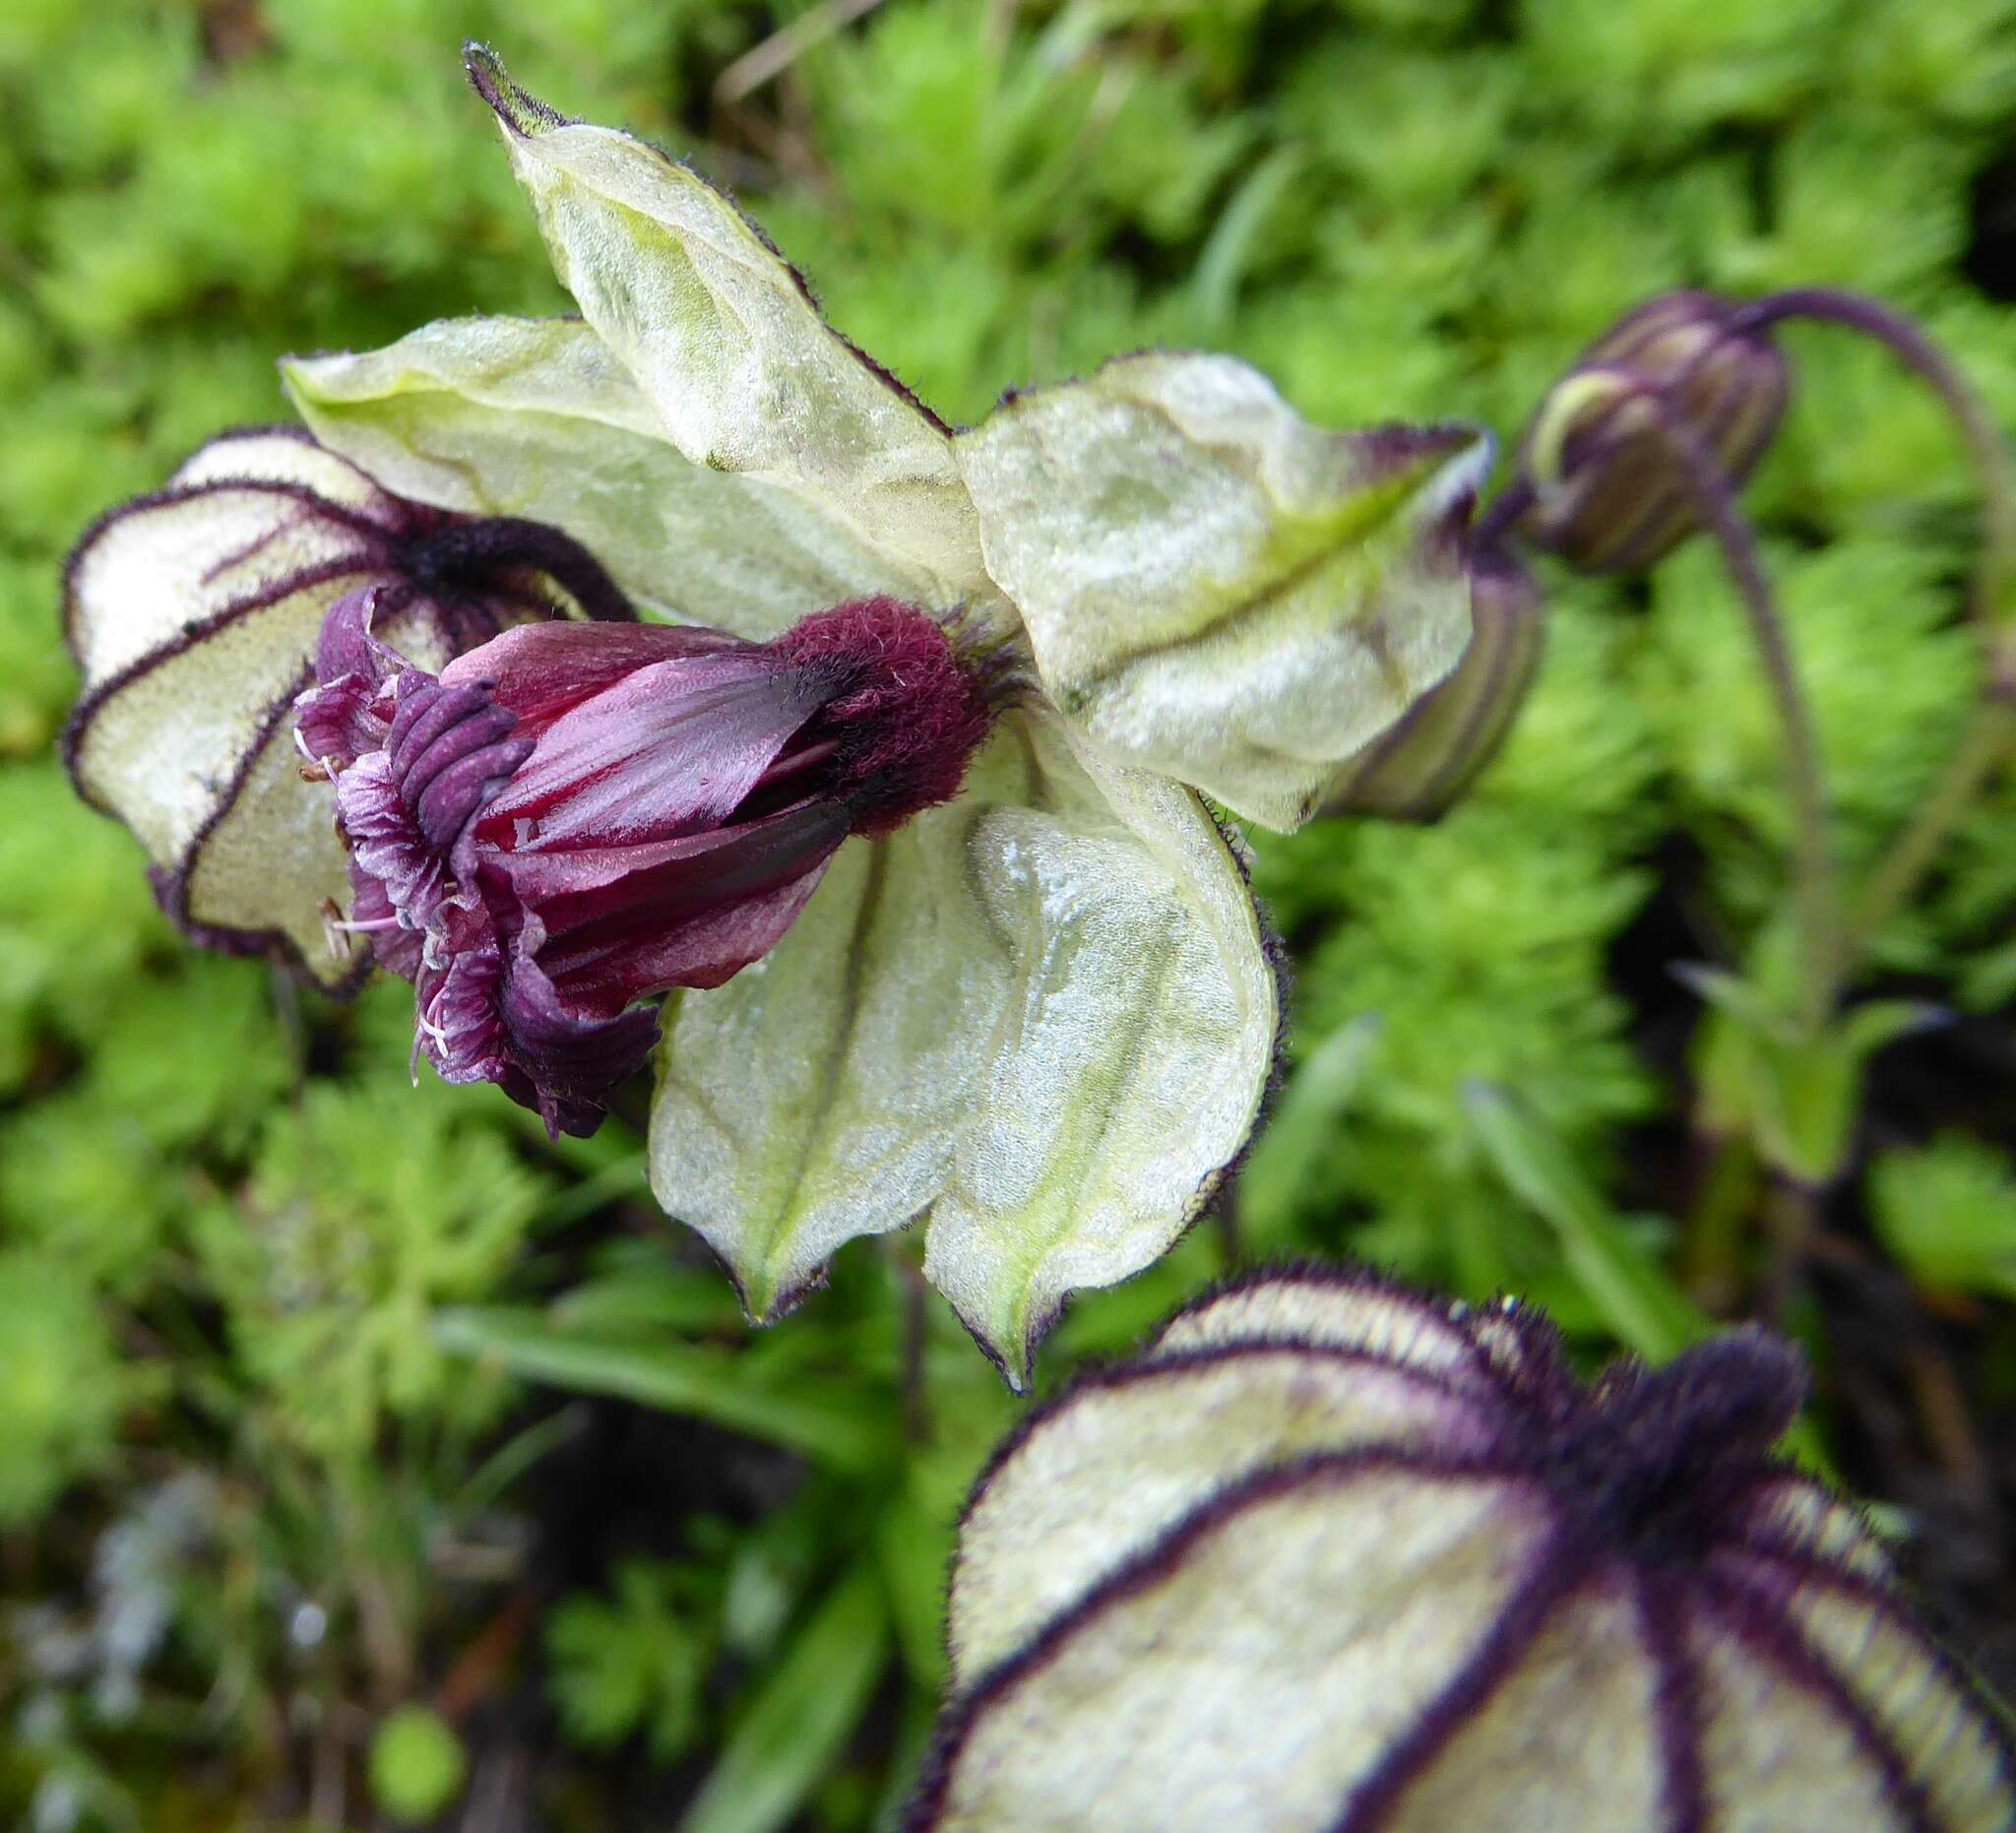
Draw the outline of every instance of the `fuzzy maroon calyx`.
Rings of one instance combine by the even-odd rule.
[[[850,808],[853,832],[872,836],[891,832],[915,813],[956,796],[970,762],[990,727],[992,714],[980,677],[960,660],[943,626],[929,615],[885,596],[846,602],[802,619],[778,639],[773,649],[780,659],[804,671],[824,702],[814,726],[815,739],[832,743],[833,754],[820,770],[825,792]]]

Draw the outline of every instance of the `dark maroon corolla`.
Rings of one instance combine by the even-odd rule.
[[[657,1039],[657,1015],[635,1002],[672,988],[717,986],[773,947],[802,909],[836,851],[851,835],[880,835],[955,793],[991,719],[984,685],[931,616],[885,598],[856,600],[809,616],[767,645],[701,628],[552,623],[516,628],[453,661],[438,677],[410,667],[370,634],[374,594],[359,593],[332,609],[319,647],[318,683],[297,709],[297,737],[313,771],[332,776],[355,897],[346,930],[370,935],[378,960],[415,984],[415,1046],[449,1082],[494,1081],[558,1132],[588,1134],[598,1123],[606,1091],[642,1065]]]

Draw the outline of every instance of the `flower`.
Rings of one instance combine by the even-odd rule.
[[[1649,568],[1703,525],[1698,489],[1673,443],[1675,433],[1699,441],[1706,457],[1733,490],[1743,482],[1769,443],[1786,408],[1790,385],[1787,363],[1749,308],[1705,292],[1682,290],[1662,295],[1635,309],[1588,348],[1543,403],[1525,437],[1521,458],[1538,499],[1522,530],[1531,539],[1585,573],[1604,574]]]
[[[1268,1272],[1212,1293],[1165,1324],[1137,1360],[1088,1376],[1024,1420],[976,1485],[961,1532],[950,1596],[951,1685],[910,1829],[1389,1829],[1396,1833],[1852,1827],[1992,1833],[2016,1814],[2016,1759],[2005,1724],[1903,1607],[1882,1549],[1858,1511],[1770,1453],[1804,1393],[1797,1352],[1757,1328],[1694,1346],[1662,1370],[1620,1360],[1585,1386],[1550,1324],[1515,1300],[1470,1310],[1354,1271]]]
[[[325,908],[344,891],[344,854],[329,822],[326,799],[301,785],[292,732],[293,700],[309,684],[324,612],[346,593],[376,584],[380,639],[431,667],[516,623],[552,616],[565,604],[593,617],[627,617],[629,608],[598,564],[566,535],[514,518],[471,518],[398,496],[295,428],[262,426],[220,435],[182,465],[163,489],[119,507],[91,527],[73,552],[65,572],[65,637],[85,686],[64,737],[64,755],[80,795],[125,822],[145,847],[163,911],[198,942],[236,953],[276,952],[332,988],[357,980],[362,965],[326,946]]]
[[[472,46],[467,58],[581,319],[469,319],[427,326],[381,351],[288,362],[285,382],[318,440],[404,497],[466,516],[535,518],[579,541],[642,609],[763,646],[832,607],[888,600],[946,630],[959,668],[985,679],[993,720],[953,799],[849,833],[826,859],[801,837],[777,908],[819,881],[780,940],[724,984],[681,986],[665,1002],[649,1150],[655,1192],[721,1255],[753,1317],[774,1317],[811,1287],[842,1242],[926,1219],[925,1271],[1015,1384],[1071,1289],[1120,1280],[1160,1255],[1197,1214],[1252,1127],[1272,1066],[1281,997],[1236,840],[1205,804],[1286,827],[1313,811],[1341,768],[1453,666],[1470,633],[1463,532],[1490,446],[1459,425],[1333,434],[1304,424],[1253,369],[1224,356],[1156,352],[1115,360],[1085,381],[1010,397],[981,427],[956,433],[822,321],[802,280],[723,195],[631,136],[563,120]],[[453,839],[476,876],[480,918],[452,855],[437,929],[380,930],[419,976],[539,967],[572,1024],[611,1024],[616,985],[577,1002],[548,943],[510,930],[522,908],[552,929],[531,853],[480,817]],[[509,748],[537,731],[484,715],[461,788],[540,766]],[[537,1099],[536,1054],[490,1037],[488,1061]],[[338,775],[396,789],[363,730]],[[613,703],[593,721],[635,770],[651,768],[643,731],[622,738]],[[772,930],[738,916],[709,975]],[[504,991],[433,1005],[429,1022],[500,1009]],[[640,1024],[595,1045],[592,1081],[643,1034]],[[550,1116],[566,1124],[583,1090],[549,1077]],[[695,818],[739,848],[734,809]],[[389,893],[351,920],[400,922]],[[812,798],[831,835],[845,795]]]
[[[981,679],[962,667],[938,623],[888,599],[857,600],[807,616],[768,645],[695,627],[520,626],[456,659],[437,677],[410,667],[370,634],[378,589],[343,600],[323,626],[316,687],[300,699],[296,727],[302,750],[336,781],[337,821],[349,847],[356,927],[373,933],[380,962],[416,985],[416,1048],[452,1083],[492,1079],[558,1132],[592,1133],[606,1090],[641,1067],[658,1038],[656,1016],[633,1002],[673,987],[716,987],[772,948],[794,919],[847,837],[889,835],[920,809],[951,800],[991,721]]]

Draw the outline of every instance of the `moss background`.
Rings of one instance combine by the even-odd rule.
[[[1251,358],[1317,420],[1471,416],[1510,436],[1583,342],[1663,286],[1856,285],[1920,315],[2016,426],[2016,5],[2007,0],[889,0],[881,7],[649,0],[10,0],[0,7],[0,1820],[38,1828],[465,1827],[862,1828],[899,1800],[938,1675],[937,1596],[957,1495],[1011,1405],[902,1255],[858,1243],[796,1319],[752,1338],[722,1281],[650,1204],[632,1125],[556,1152],[490,1092],[406,1086],[407,989],[326,1008],[257,964],[199,959],[155,915],[132,843],[70,796],[51,750],[75,683],[55,638],[59,560],[84,524],[225,424],[278,417],[277,352],[381,344],[433,315],[563,307],[455,49],[480,35],[565,109],[654,135],[732,185],[810,275],[836,322],[952,417],[1145,343],[1209,344]],[[1693,1134],[1686,1050],[1701,1014],[1671,964],[1737,961],[1782,889],[1786,836],[1775,726],[1715,556],[1690,547],[1649,580],[1596,589],[1548,571],[1549,651],[1515,737],[1465,807],[1433,829],[1335,822],[1260,846],[1259,876],[1299,967],[1288,1101],[1229,1211],[1148,1277],[1077,1307],[1043,1357],[1052,1383],[1246,1252],[1356,1252],[1470,1297],[1512,1287],[1549,1303],[1588,1354],[1652,1345],[1591,1249],[1621,1255],[1660,1304],[1739,1312],[1758,1299],[1766,1192]],[[1819,1367],[1815,1442],[1898,1531],[1932,1612],[2005,1678],[2016,1640],[2007,1512],[2016,1504],[2016,799],[2006,787],[1968,824],[1927,896],[1881,939],[1880,980],[1949,1016],[1877,1059],[1852,1164],[1786,1314]],[[1976,650],[1956,616],[1974,497],[1945,425],[1884,356],[1825,331],[1789,333],[1799,390],[1788,429],[1751,491],[1814,700],[1848,857],[1862,862],[1927,788],[1978,690]],[[1479,1080],[1517,1091],[1532,1175],[1507,1179],[1465,1094]]]

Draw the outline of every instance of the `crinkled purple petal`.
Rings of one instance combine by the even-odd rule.
[[[609,1087],[643,1063],[657,1026],[634,1002],[675,987],[716,987],[770,950],[794,920],[848,835],[949,795],[985,727],[984,710],[934,622],[893,601],[865,600],[800,621],[794,642],[757,646],[717,632],[662,627],[524,626],[457,659],[436,677],[407,667],[392,675],[370,638],[368,605],[346,605],[322,645],[327,666],[342,670],[303,711],[357,756],[338,773],[338,806],[363,910],[384,911],[420,937],[417,950],[395,938],[383,958],[415,981],[416,1047],[451,1081],[494,1080],[559,1131],[591,1131]],[[932,716],[949,694],[956,731]]]
[[[566,1000],[604,1013],[668,986],[718,986],[776,945],[810,896],[849,831],[846,812],[827,802],[807,802],[761,820],[650,845],[561,853],[519,853],[487,863],[486,888],[501,874],[520,903],[536,913],[541,931],[538,958]]]
[[[413,930],[427,929],[456,891],[449,875],[448,850],[435,847],[424,834],[412,809],[402,795],[386,751],[371,751],[341,772],[336,781],[338,817],[351,850],[352,884],[375,883],[400,923]]]
[[[374,621],[382,615],[393,614],[411,597],[402,589],[373,587],[346,595],[334,605],[324,619],[318,641],[315,669],[317,685],[301,695],[295,703],[296,744],[310,760],[341,770],[383,745],[387,728],[383,699],[387,684],[411,671],[401,656],[371,633]]]
[[[431,681],[410,689],[404,697],[386,745],[400,796],[412,812],[422,835],[437,852],[447,854],[470,821],[534,750],[532,738],[514,736],[515,717],[474,688],[444,688]]]
[[[352,857],[349,873],[353,894],[348,919],[344,927],[353,936],[367,942],[377,965],[410,981],[422,971],[424,958],[422,933],[401,923],[382,880],[360,869]]]
[[[442,673],[446,686],[483,684],[497,702],[519,715],[524,729],[536,732],[582,702],[608,689],[638,669],[658,663],[711,655],[761,654],[761,647],[723,632],[695,626],[589,625],[556,622],[517,627],[454,660]]]
[[[373,634],[375,623],[396,616],[412,600],[412,591],[403,586],[373,586],[351,593],[337,600],[326,615],[319,631],[315,664],[318,679],[326,682],[349,674],[363,675],[379,682],[392,678],[409,665],[399,654]]]
[[[519,959],[505,980],[499,1013],[512,1068],[533,1095],[529,1101],[512,1075],[501,1080],[513,1098],[540,1112],[550,1135],[588,1136],[599,1124],[608,1091],[644,1067],[659,1040],[657,1011],[641,1006],[604,1021],[585,1021],[566,1008],[548,978],[530,959]]]
[[[452,907],[443,913],[446,944],[437,954],[431,946],[415,982],[416,1048],[430,1060],[445,1082],[504,1081],[511,1067],[500,1010],[504,973],[503,952],[492,924],[483,911]]]
[[[820,703],[803,678],[759,651],[699,656],[644,665],[546,726],[531,758],[485,813],[484,835],[521,852],[643,843],[712,829],[730,817]]]

